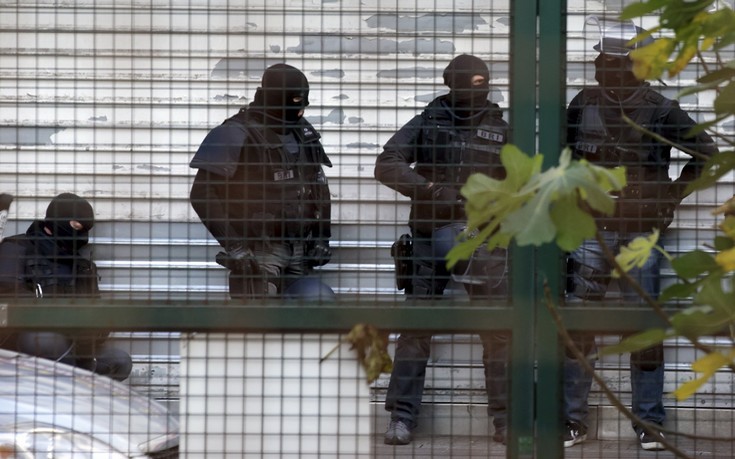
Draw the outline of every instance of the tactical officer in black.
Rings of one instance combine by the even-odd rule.
[[[54,198],[49,205],[44,219],[33,222],[25,233],[4,239],[0,245],[0,296],[16,298],[36,298],[38,302],[48,298],[82,299],[99,297],[98,276],[95,264],[80,254],[79,250],[88,243],[88,234],[94,224],[94,212],[88,201],[72,193],[62,193]],[[62,332],[46,330],[0,334],[0,345],[5,348],[77,366],[122,381],[128,377],[132,369],[132,358],[124,351],[113,347],[106,343],[109,331],[95,331],[73,330]]]
[[[627,185],[617,196],[614,215],[596,217],[601,236],[615,253],[638,236],[647,236],[654,228],[662,232],[671,224],[675,209],[684,197],[684,188],[701,173],[705,157],[717,151],[712,139],[704,132],[692,137],[687,134],[696,123],[680,107],[678,103],[663,96],[633,74],[629,53],[635,47],[644,46],[654,41],[649,37],[631,45],[630,40],[645,32],[630,22],[600,21],[601,39],[594,49],[600,53],[595,60],[595,78],[600,85],[583,89],[569,104],[567,112],[568,133],[567,140],[577,158],[584,158],[599,165],[626,167]],[[662,400],[664,374],[662,345],[631,354],[632,411],[639,417],[649,423],[661,425],[666,417]],[[569,256],[570,270],[569,300],[602,300],[606,294],[612,271],[597,240],[588,240]],[[564,446],[568,447],[586,440],[588,410],[587,399],[593,378],[571,356],[565,359],[564,412],[566,423]],[[624,121],[623,115],[658,135],[697,153],[685,164],[676,180],[670,180],[671,146],[633,128]],[[629,273],[651,297],[656,298],[659,293],[661,254],[653,250],[645,265]],[[633,425],[642,448],[653,451],[664,447],[658,438],[637,425]],[[624,301],[641,302],[640,296],[628,284],[621,282],[619,286]],[[595,353],[594,337],[579,335],[577,344],[590,355]]]
[[[410,271],[405,287],[407,299],[429,300],[441,297],[453,274],[447,270],[445,256],[454,244],[466,221],[460,190],[471,173],[481,172],[495,178],[503,178],[505,174],[499,159],[500,148],[506,143],[509,129],[498,106],[488,101],[489,87],[489,72],[485,63],[473,55],[460,55],[451,61],[444,72],[444,82],[450,89],[449,94],[437,98],[398,131],[387,143],[376,161],[375,176],[383,184],[411,198],[410,225],[412,250]],[[411,442],[421,403],[431,336],[406,333],[399,336],[385,407],[391,414],[391,421],[384,438],[386,444],[407,444]],[[494,417],[496,441],[505,442],[506,422],[505,416],[507,340],[497,334],[482,336],[484,348],[483,358],[489,402],[489,414]],[[470,267],[458,276],[472,298],[507,295],[507,255],[505,250],[497,250],[491,253],[480,254],[470,262]]]
[[[331,164],[319,140],[319,133],[302,117],[308,104],[309,86],[305,75],[293,66],[277,63],[266,70],[252,103],[208,133],[191,162],[191,167],[198,169],[190,194],[191,204],[209,231],[225,250],[217,256],[217,262],[230,269],[229,286],[231,298],[264,297],[284,294],[292,283],[310,273],[312,267],[326,264],[330,258],[330,193],[322,166]],[[317,285],[317,289],[332,291],[324,285]]]

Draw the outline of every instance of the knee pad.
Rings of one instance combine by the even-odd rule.
[[[636,352],[631,353],[630,360],[631,358],[631,365],[643,371],[652,371],[654,370],[663,364],[663,345],[661,344]]]
[[[582,354],[588,357],[595,351],[596,347],[595,339],[594,335],[580,334],[573,334],[572,338],[578,350],[580,350]],[[569,348],[565,346],[565,355],[569,358],[574,359],[576,358],[572,352]]]

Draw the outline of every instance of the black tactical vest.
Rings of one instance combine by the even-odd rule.
[[[239,229],[248,239],[304,237],[308,235],[315,237],[329,237],[330,199],[328,185],[321,165],[331,165],[319,140],[320,136],[308,122],[302,119],[293,131],[300,151],[297,156],[288,152],[279,136],[272,130],[266,128],[260,120],[244,111],[227,121],[241,123],[246,128],[247,138],[242,149],[238,168],[229,180],[228,195],[232,197],[230,215],[242,215],[243,219]]]
[[[435,184],[435,188],[444,187],[454,188],[458,192],[472,173],[482,173],[498,179],[505,178],[505,172],[500,161],[500,150],[507,141],[509,127],[503,120],[499,109],[494,104],[475,127],[459,128],[454,125],[447,110],[433,105],[422,113],[423,122],[415,169],[416,172]],[[414,201],[412,209],[412,226],[419,231],[430,231],[445,224],[449,221],[461,221],[466,219],[463,203],[459,203],[444,221],[437,217],[436,203]]]
[[[647,231],[655,227],[664,229],[663,220],[670,219],[672,200],[668,172],[670,161],[670,148],[624,122],[620,107],[616,107],[606,100],[601,88],[585,89],[574,148],[575,157],[584,158],[598,165],[607,167],[626,166],[627,185],[617,196],[615,215],[611,218],[600,217],[603,229],[634,232]],[[625,114],[635,123],[653,132],[658,131],[673,105],[672,101],[648,88],[642,88],[638,99],[630,106],[626,106]]]
[[[422,128],[421,144],[416,165],[416,172],[435,183],[461,188],[472,173],[481,172],[496,178],[504,178],[504,171],[501,165],[499,153],[502,147],[507,141],[508,125],[500,116],[499,110],[495,108],[489,110],[477,126],[470,128],[456,128],[446,110],[428,110],[423,113],[424,122]]]

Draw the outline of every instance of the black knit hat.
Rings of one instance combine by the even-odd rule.
[[[487,83],[490,80],[488,66],[480,59],[475,56],[466,54],[462,54],[454,58],[448,65],[443,73],[444,83],[451,89],[468,89],[472,87],[472,77],[476,75],[480,75],[484,77]]]
[[[62,193],[55,197],[50,203],[47,208],[45,220],[48,223],[67,223],[72,220],[76,220],[83,225],[85,230],[89,231],[94,225],[94,211],[91,205],[87,200],[72,193]]]

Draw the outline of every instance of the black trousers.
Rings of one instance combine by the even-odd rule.
[[[385,409],[391,412],[391,419],[401,419],[412,428],[416,427],[424,389],[426,369],[430,355],[431,335],[406,333],[400,335],[396,344],[394,363],[385,403]],[[445,255],[455,243],[456,231],[447,231],[443,228],[430,235],[413,234],[413,268],[410,288],[406,290],[408,299],[416,301],[441,298],[453,274],[447,270]],[[488,402],[488,414],[493,417],[496,430],[505,430],[507,423],[508,377],[508,363],[510,355],[510,333],[494,332],[480,334],[483,347],[483,361]],[[488,282],[482,285],[463,284],[471,298],[486,297],[507,298],[507,254],[505,250],[498,250],[485,260],[484,272]]]

